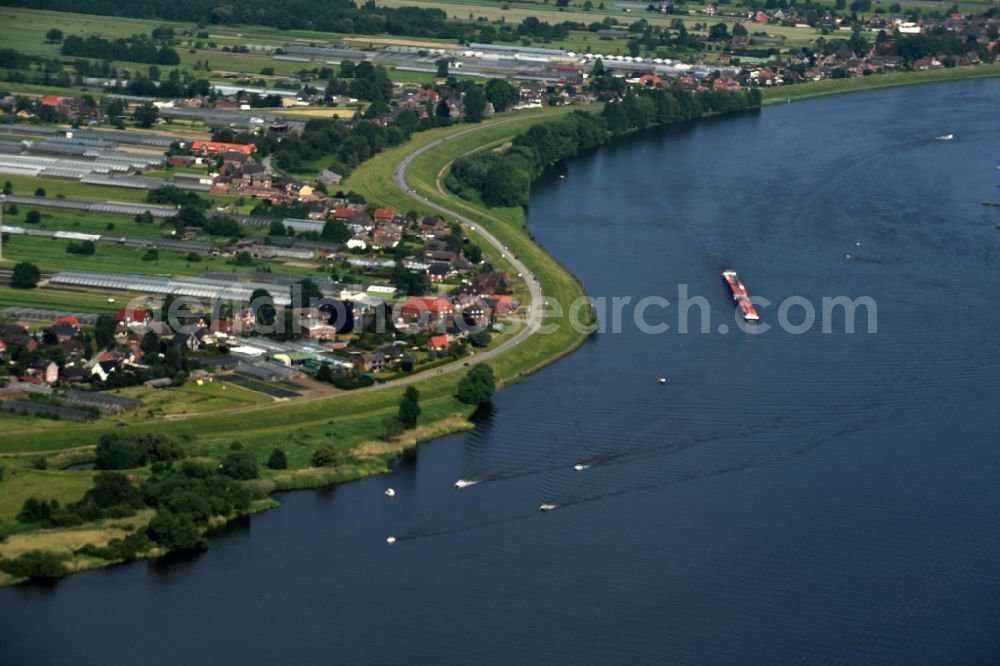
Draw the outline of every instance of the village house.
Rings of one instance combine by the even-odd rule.
[[[119,326],[123,328],[133,328],[145,325],[152,320],[152,313],[144,309],[135,310],[128,308],[121,308],[116,315],[116,320]]]
[[[36,378],[46,385],[53,385],[57,383],[59,378],[59,366],[54,362],[44,359],[40,359],[32,363],[28,370],[29,376]]]
[[[21,347],[32,353],[37,347],[37,342],[28,332],[24,327],[17,324],[0,323],[0,339],[4,344],[4,349],[10,349],[14,347]]]
[[[424,218],[420,227],[419,238],[426,240],[439,239],[444,237],[449,231],[444,219],[438,216]]]
[[[242,153],[246,156],[250,156],[256,149],[256,146],[252,144],[241,144],[198,140],[193,142],[191,146],[192,151],[199,154],[217,156],[227,152],[237,152]]]
[[[428,343],[428,350],[436,352],[445,351],[449,348],[449,338],[445,335],[430,336]]]

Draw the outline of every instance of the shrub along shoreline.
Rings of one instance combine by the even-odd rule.
[[[600,114],[576,111],[558,120],[536,125],[514,138],[511,146],[501,152],[484,151],[456,159],[445,181],[449,189],[465,199],[472,199],[470,191],[475,192],[487,206],[527,206],[532,185],[547,169],[561,161],[605,144],[622,135],[652,127],[692,121],[706,116],[738,113],[760,108],[762,98],[759,90],[733,92],[711,91],[696,94],[659,88],[646,88],[626,94],[621,100],[608,101]]]

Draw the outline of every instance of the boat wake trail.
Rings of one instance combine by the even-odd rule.
[[[767,466],[789,460],[807,453],[842,437],[865,431],[868,427],[859,425],[836,432],[826,437],[817,439],[803,446],[777,453],[766,453],[726,465],[704,469],[681,472],[667,478],[661,477],[637,484],[593,494],[572,493],[547,499],[545,503],[564,508],[604,500],[668,486]]]
[[[458,526],[431,531],[414,531],[403,533],[395,537],[395,543],[418,540],[433,537],[449,535],[508,523],[518,521],[538,515],[538,511],[534,510],[526,513],[483,521],[465,525]]]

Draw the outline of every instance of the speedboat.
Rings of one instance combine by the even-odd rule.
[[[392,545],[396,542],[396,538],[392,536],[389,536],[386,540],[387,545]]]
[[[455,488],[461,490],[479,483],[479,481],[475,480],[464,479],[460,479],[455,482]]]
[[[558,508],[558,504],[548,503],[544,503],[540,505],[539,510],[543,512],[550,511]]]
[[[954,134],[947,134],[940,136],[936,137],[936,140],[943,141],[949,141],[954,139]]]
[[[395,492],[393,488],[389,488],[385,490],[385,495],[388,497],[393,497],[395,496]]]
[[[578,472],[587,470],[591,468],[592,463],[579,463],[574,466],[574,470]]]

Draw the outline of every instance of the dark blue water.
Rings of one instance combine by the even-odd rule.
[[[978,202],[1000,198],[1000,80],[919,87],[805,102],[634,139],[573,162],[537,188],[529,221],[539,240],[599,297],[661,295],[675,302],[679,283],[708,301],[711,333],[678,333],[673,308],[649,310],[649,318],[673,324],[665,335],[638,332],[627,308],[622,333],[598,335],[573,355],[499,394],[477,430],[424,446],[392,475],[328,490],[284,495],[281,508],[253,518],[215,538],[209,552],[190,560],[129,565],[70,577],[52,587],[26,586],[0,591],[0,660],[4,663],[446,663],[1000,663],[1000,441],[997,280],[1000,263],[1000,212]],[[794,295],[820,307],[822,297],[869,296],[877,303],[877,333],[844,334],[842,315],[797,336],[779,330],[778,304]],[[770,300],[757,336],[737,332],[720,270],[738,268],[751,291]],[[451,486],[459,476],[485,480],[460,494]],[[557,511],[538,513],[542,501],[561,505]],[[577,474],[572,465],[594,460],[593,468]],[[398,493],[392,503],[381,492],[390,484]]]

